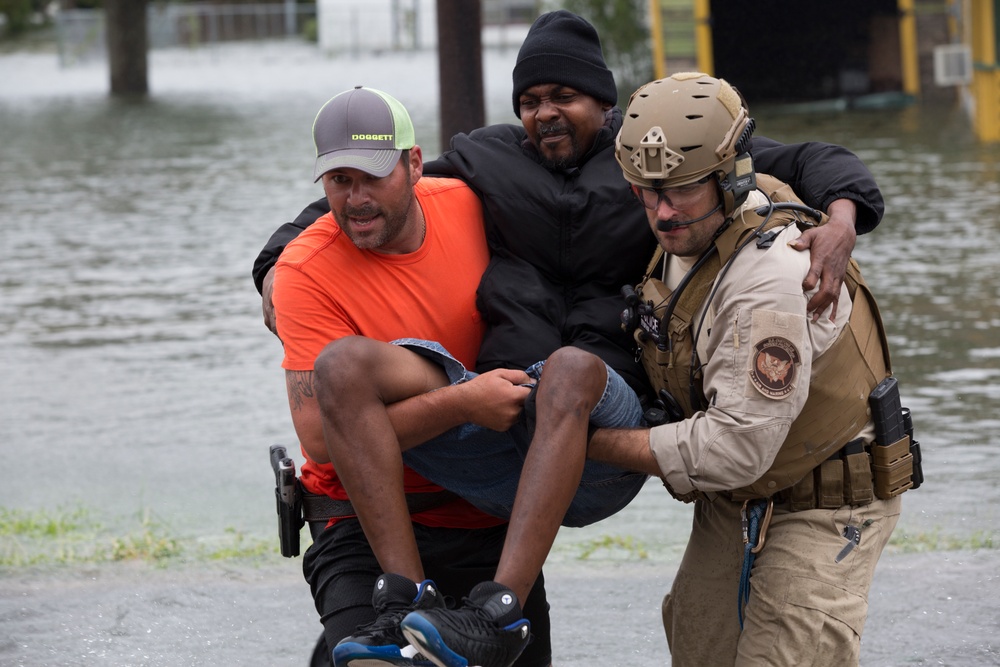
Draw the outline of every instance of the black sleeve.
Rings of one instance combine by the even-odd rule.
[[[524,140],[525,132],[521,125],[505,124],[497,124],[473,130],[469,133],[458,133],[451,138],[448,149],[435,159],[423,161],[423,176],[459,178],[476,191],[477,168],[482,160],[496,150],[503,151],[518,149]]]
[[[785,145],[765,137],[754,137],[751,146],[756,171],[773,176],[791,185],[795,191],[808,205],[825,211],[831,202],[842,197],[854,201],[857,207],[856,231],[859,235],[869,232],[879,224],[884,211],[884,200],[871,172],[855,154],[840,146],[819,142],[811,142]]]
[[[253,266],[252,275],[257,291],[261,293],[264,279],[267,273],[274,265],[286,245],[317,219],[330,211],[329,202],[323,198],[310,204],[291,222],[283,224],[272,235],[256,259]]]
[[[434,177],[452,177],[457,178],[461,176],[459,172],[448,158],[449,152],[433,160],[424,162],[423,165],[423,175]]]

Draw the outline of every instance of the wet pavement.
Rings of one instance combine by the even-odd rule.
[[[136,562],[79,569],[24,569],[0,577],[0,665],[15,667],[136,666],[179,667],[246,665],[306,667],[320,626],[297,561],[274,558],[261,565],[204,564],[161,568]],[[985,550],[887,554],[879,565],[870,598],[870,614],[862,647],[862,666],[937,665],[955,667],[983,667],[1000,663],[1000,551]],[[675,569],[656,562],[596,563],[565,561],[546,569],[553,618],[553,639],[556,667],[621,667],[670,665],[659,618],[659,604]]]

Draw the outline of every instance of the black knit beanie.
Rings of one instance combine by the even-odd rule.
[[[519,51],[513,73],[513,106],[515,114],[520,118],[519,97],[524,90],[539,84],[559,84],[571,87],[604,102],[617,104],[617,90],[612,73],[605,63],[598,35],[593,26],[583,18],[564,9],[540,15],[532,25]]]

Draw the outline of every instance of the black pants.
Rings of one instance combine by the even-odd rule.
[[[382,572],[357,519],[343,519],[318,534],[304,556],[303,570],[322,621],[327,645],[331,648],[361,625],[371,622],[375,616],[372,604],[372,594],[375,580]],[[506,534],[507,525],[480,529],[430,528],[414,522],[413,526],[426,577],[433,580],[442,593],[459,603],[477,583],[494,579]],[[541,573],[523,607],[524,617],[530,621],[533,639],[513,667],[548,667],[551,662],[550,616]]]

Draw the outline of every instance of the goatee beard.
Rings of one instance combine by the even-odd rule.
[[[579,161],[579,150],[573,129],[569,126],[559,124],[555,125],[541,126],[538,131],[537,146],[542,147],[542,139],[551,134],[565,134],[570,142],[570,152],[556,157],[550,157],[539,147],[540,160],[543,166],[552,171],[563,171],[576,167]]]

